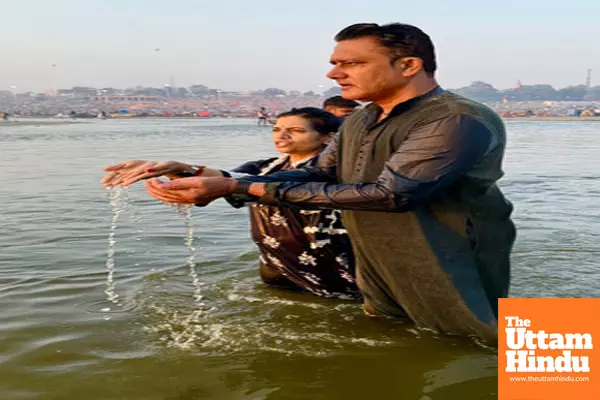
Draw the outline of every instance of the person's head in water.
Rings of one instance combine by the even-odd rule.
[[[360,105],[359,103],[353,100],[345,99],[341,96],[334,96],[325,100],[323,104],[323,109],[331,113],[337,117],[344,119],[354,111],[354,109]]]
[[[296,108],[278,115],[272,131],[272,138],[277,151],[290,155],[292,163],[314,155],[321,151],[332,138],[338,130],[341,124],[340,120],[332,114],[319,108],[309,107]]]
[[[366,23],[352,25],[339,32],[335,37],[337,43],[330,60],[333,67],[327,75],[341,86],[343,98],[349,99],[374,102],[379,104],[403,97],[402,92],[418,92],[424,88],[435,87],[434,74],[437,68],[434,46],[429,36],[415,26],[397,23],[383,25]]]

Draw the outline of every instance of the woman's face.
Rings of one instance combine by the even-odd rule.
[[[314,130],[308,120],[299,116],[287,116],[278,118],[273,128],[272,138],[275,146],[279,152],[291,155],[304,156],[309,156],[318,153],[322,147],[331,140],[332,134],[322,134]]]

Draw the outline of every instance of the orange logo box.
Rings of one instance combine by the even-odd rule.
[[[600,299],[568,298],[500,298],[498,328],[499,337],[498,358],[499,362],[498,383],[499,400],[600,400]]]

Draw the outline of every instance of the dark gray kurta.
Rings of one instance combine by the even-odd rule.
[[[510,272],[509,256],[515,237],[515,228],[510,219],[512,208],[495,183],[503,174],[501,167],[506,138],[503,122],[493,111],[483,105],[438,88],[424,95],[397,105],[386,119],[376,122],[382,110],[373,103],[347,119],[335,141],[320,155],[316,164],[303,171],[274,174],[265,179],[247,178],[255,182],[269,182],[266,195],[259,199],[261,203],[294,205],[304,207],[343,209],[343,223],[350,236],[357,260],[357,277],[367,311],[375,314],[406,315],[420,326],[450,333],[474,335],[495,343],[497,335],[497,299],[508,295]]]

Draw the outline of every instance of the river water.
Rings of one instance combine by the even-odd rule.
[[[494,352],[469,342],[417,331],[402,321],[366,318],[357,303],[320,299],[308,294],[289,293],[267,288],[258,280],[257,252],[250,238],[246,211],[233,209],[220,200],[205,208],[192,208],[191,215],[150,198],[139,183],[120,193],[109,193],[99,184],[104,166],[126,159],[177,160],[226,168],[274,154],[268,128],[256,127],[251,120],[107,120],[68,125],[10,127],[0,125],[0,229],[0,399],[126,399],[131,400],[190,399],[496,399],[497,359]],[[508,121],[509,140],[502,188],[515,206],[514,218],[519,230],[513,258],[512,297],[600,297],[600,169],[597,162],[600,145],[600,124],[593,123]]]

